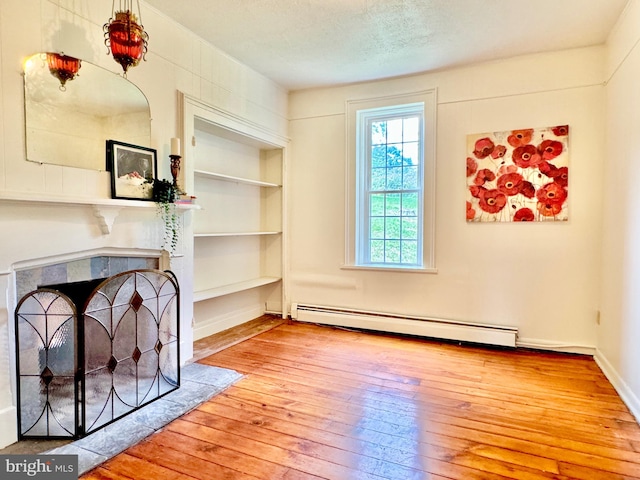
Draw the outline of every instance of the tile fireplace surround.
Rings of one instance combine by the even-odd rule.
[[[16,298],[20,299],[26,294],[34,290],[40,285],[48,285],[93,280],[109,277],[125,271],[139,269],[159,269],[159,257],[125,257],[101,255],[77,260],[21,270],[16,271]]]

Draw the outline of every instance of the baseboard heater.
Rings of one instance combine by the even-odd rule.
[[[294,303],[291,309],[291,317],[301,322],[316,323],[321,324],[412,335],[465,342],[510,347],[516,347],[517,331],[515,327],[469,323],[452,320],[424,317],[419,317],[351,309]]]

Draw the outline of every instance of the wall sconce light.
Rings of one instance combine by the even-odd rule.
[[[105,44],[113,56],[114,60],[122,66],[125,78],[127,73],[128,68],[137,66],[142,58],[146,60],[145,56],[147,52],[148,36],[141,23],[141,19],[139,1],[136,0],[138,11],[137,17],[133,12],[133,0],[119,0],[119,6],[117,11],[115,5],[116,0],[113,0],[112,7],[112,16],[109,20],[103,27],[105,39]]]
[[[62,54],[48,52],[46,55],[48,67],[51,74],[60,81],[60,91],[66,91],[66,82],[74,79],[78,72],[81,66],[81,61],[76,58]]]

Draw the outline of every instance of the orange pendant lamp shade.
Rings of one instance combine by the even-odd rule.
[[[64,91],[66,88],[66,82],[74,79],[78,72],[81,66],[81,61],[76,58],[62,54],[48,52],[46,55],[48,67],[51,74],[60,81],[60,89]]]
[[[125,8],[118,11],[114,11],[114,15],[103,28],[105,33],[105,43],[113,56],[114,60],[121,65],[125,76],[129,67],[136,67],[142,58],[143,60],[147,50],[148,35],[144,30],[143,26],[138,22],[139,14],[139,3],[138,6],[138,18],[132,11],[131,1],[121,2],[120,8]]]

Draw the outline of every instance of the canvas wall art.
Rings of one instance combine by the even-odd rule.
[[[568,194],[569,154],[568,149],[569,125],[467,135],[466,180],[466,218],[469,222],[568,221]]]

